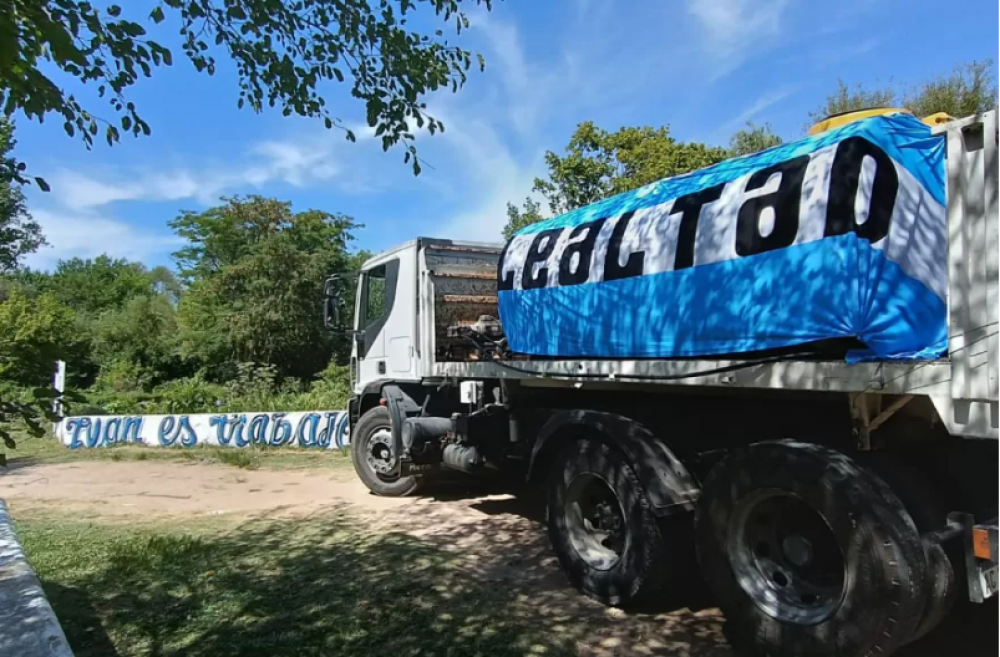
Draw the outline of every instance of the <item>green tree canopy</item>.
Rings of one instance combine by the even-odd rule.
[[[728,156],[727,149],[696,143],[677,142],[670,134],[668,127],[627,127],[611,133],[590,122],[585,122],[578,125],[567,146],[565,156],[549,151],[545,157],[549,172],[548,179],[535,179],[533,191],[545,197],[551,214],[560,214],[614,195],[631,190],[664,178],[682,174],[717,163]],[[541,219],[539,205],[529,199],[522,210],[508,204],[508,222],[503,234],[508,235],[520,228]]]
[[[958,66],[949,74],[936,77],[911,87],[900,90],[892,85],[875,88],[866,88],[859,83],[852,86],[839,80],[837,91],[827,97],[824,104],[809,114],[812,124],[829,116],[846,112],[877,107],[904,107],[920,118],[940,112],[959,118],[986,111],[997,107],[998,90],[993,60],[980,61],[975,61]]]
[[[153,294],[156,290],[156,282],[143,264],[101,255],[94,259],[74,258],[58,262],[53,274],[34,277],[34,285],[52,295],[63,304],[83,313],[98,314],[108,310],[121,308],[128,300],[138,296]]]
[[[9,272],[17,268],[25,255],[35,252],[45,241],[39,224],[33,220],[27,210],[25,198],[20,184],[14,174],[17,165],[10,153],[16,144],[13,133],[14,129],[13,122],[0,116],[0,273]]]
[[[130,297],[121,307],[108,310],[97,319],[92,328],[92,346],[94,359],[103,369],[115,361],[124,361],[148,374],[149,383],[156,383],[179,373],[182,368],[176,349],[177,325],[175,308],[167,297],[163,295]]]
[[[529,197],[525,199],[524,206],[520,209],[512,203],[507,203],[507,214],[508,220],[503,230],[503,236],[505,240],[509,240],[517,231],[526,226],[541,221],[545,218],[542,214],[540,204]]]
[[[51,294],[32,296],[16,288],[7,293],[7,297],[0,305],[0,380],[24,386],[38,386],[48,384],[52,378],[56,361],[66,356],[69,346],[75,342],[73,312]]]
[[[238,107],[247,105],[256,112],[278,105],[283,114],[320,118],[328,128],[342,125],[340,114],[345,108],[330,108],[320,89],[325,85],[348,82],[351,96],[364,104],[367,121],[381,138],[384,149],[403,142],[406,158],[419,174],[412,128],[426,126],[432,134],[443,126],[427,113],[423,95],[443,87],[458,91],[474,61],[472,53],[448,43],[441,28],[450,23],[458,33],[469,24],[458,0],[166,0],[147,6],[92,3],[85,0],[13,0],[0,11],[0,107],[7,118],[19,111],[40,121],[52,114],[60,116],[67,134],[80,136],[89,147],[101,131],[110,146],[123,132],[147,136],[151,129],[127,94],[141,77],[151,77],[156,67],[172,65],[174,53],[146,32],[149,26],[158,38],[167,37],[167,25],[178,25],[182,50],[198,70],[214,74],[217,55],[227,56],[235,63],[239,79]],[[54,71],[95,87],[116,114],[109,123],[98,118],[100,114],[54,80]],[[419,7],[434,13],[432,18],[421,17],[419,30],[409,25]],[[492,0],[468,0],[489,10]],[[23,181],[20,164],[8,171]]]
[[[759,126],[748,121],[747,127],[736,132],[730,140],[729,155],[735,157],[757,153],[782,144],[783,140],[773,130],[769,122]]]
[[[189,243],[174,254],[180,273],[189,287],[179,303],[178,316],[183,353],[210,368],[242,361],[275,365],[283,375],[309,377],[327,366],[335,342],[325,329],[319,307],[325,279],[333,272],[349,270],[356,264],[347,247],[357,226],[349,216],[312,210],[293,214],[290,203],[256,197],[229,199],[226,204],[201,213],[185,212],[170,224]]]

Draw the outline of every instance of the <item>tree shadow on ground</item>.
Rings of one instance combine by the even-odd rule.
[[[332,510],[304,519],[261,517],[220,533],[186,535],[169,530],[121,530],[98,546],[81,544],[75,559],[90,560],[88,568],[63,575],[62,568],[39,569],[47,591],[77,657],[100,655],[394,655],[700,655],[727,655],[715,617],[675,613],[640,623],[581,597],[566,585],[533,524],[521,527],[522,518],[474,513],[482,522],[451,522],[439,527],[446,504],[432,513],[411,508],[414,531],[405,534]],[[404,517],[382,519],[389,524],[404,522]],[[102,626],[110,639],[93,631]]]
[[[706,606],[705,590],[694,569],[652,606],[624,611],[605,608],[574,591],[565,580],[552,553],[534,500],[498,495],[488,487],[480,495],[441,503],[429,497],[401,506],[377,511],[332,505],[308,517],[290,517],[280,509],[233,527],[185,533],[183,528],[158,525],[150,529],[99,526],[99,538],[80,538],[97,525],[46,525],[36,530],[35,544],[62,542],[70,546],[69,557],[34,559],[51,601],[78,657],[102,655],[228,655],[441,656],[583,655],[588,656],[730,656],[717,610]],[[947,639],[936,639],[932,648],[907,649],[906,657],[939,655]],[[963,639],[963,654],[997,654],[967,650]]]
[[[575,619],[576,629],[572,634],[580,654],[611,655],[730,655],[723,638],[723,620],[701,578],[688,517],[661,522],[661,532],[674,541],[672,584],[654,599],[623,611],[606,609],[571,589],[552,553],[545,528],[544,496],[534,489],[522,489],[518,495],[503,494],[511,486],[502,480],[480,482],[467,477],[454,479],[429,494],[432,499],[448,503],[420,508],[421,527],[410,532],[440,549],[463,553],[467,567],[475,567],[481,580],[513,587],[529,597],[539,616],[566,614]],[[955,652],[956,646],[961,646],[963,655],[982,657],[998,653],[996,604],[976,605],[959,600],[952,614],[931,634],[896,653],[902,657],[934,657]],[[455,505],[465,505],[470,513],[454,514]]]

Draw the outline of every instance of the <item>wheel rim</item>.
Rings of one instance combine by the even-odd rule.
[[[629,543],[624,510],[618,497],[611,486],[602,477],[587,473],[579,475],[572,480],[566,492],[565,517],[570,542],[583,560],[592,568],[598,570],[609,570],[619,562]]]
[[[398,480],[398,474],[392,474],[395,464],[394,443],[391,430],[387,428],[379,428],[372,432],[369,436],[365,446],[365,458],[369,468],[380,480],[388,482]]]
[[[732,517],[728,545],[728,554],[736,579],[744,590],[766,614],[781,621],[804,625],[816,624],[831,616],[840,605],[845,591],[846,563],[833,531],[823,517],[796,495],[781,490],[759,490],[739,502]]]

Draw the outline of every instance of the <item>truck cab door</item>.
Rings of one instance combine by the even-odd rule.
[[[399,260],[392,260],[378,265],[363,273],[360,300],[358,311],[358,330],[356,347],[358,384],[361,388],[368,383],[387,376],[385,327],[391,313],[395,298],[399,267]]]

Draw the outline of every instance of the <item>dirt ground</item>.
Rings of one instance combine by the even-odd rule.
[[[515,591],[519,606],[552,622],[575,640],[580,655],[732,655],[724,640],[722,619],[695,577],[656,608],[627,612],[605,608],[572,591],[562,577],[533,504],[460,480],[446,483],[431,497],[393,499],[374,497],[348,471],[244,471],[223,466],[169,462],[130,462],[86,461],[13,468],[0,478],[0,497],[7,500],[15,517],[36,507],[78,511],[82,515],[127,521],[130,516],[179,516],[294,517],[341,510],[360,518],[372,533],[382,530],[402,531],[437,548],[462,553],[470,578]],[[977,636],[997,637],[997,607],[953,615],[957,618],[931,636],[929,642],[902,652],[909,657],[950,654],[960,645],[962,655],[997,655],[996,638],[989,638],[982,647],[969,644]]]

